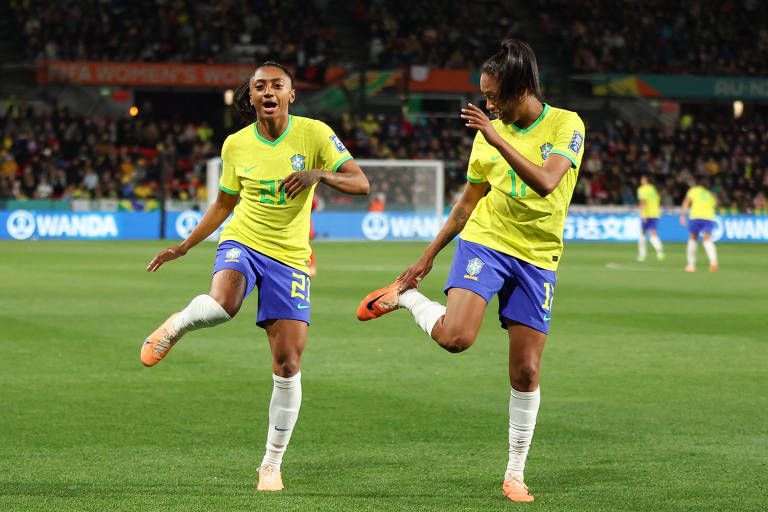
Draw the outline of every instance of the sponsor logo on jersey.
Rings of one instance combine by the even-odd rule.
[[[242,252],[240,249],[236,248],[230,248],[225,254],[225,262],[239,262],[239,258]]]
[[[553,147],[554,146],[550,143],[548,142],[546,143],[540,147],[542,159],[546,160],[549,154]]]
[[[476,276],[481,272],[484,262],[478,258],[473,259],[469,260],[466,269],[466,273],[463,278],[474,280],[477,281],[478,279]]]
[[[574,154],[578,155],[582,147],[584,140],[584,136],[580,133],[578,131],[574,131],[572,139],[568,147]]]
[[[293,170],[298,171],[302,171],[305,167],[305,157],[300,154],[295,154],[290,159],[292,166]]]
[[[336,135],[331,135],[330,138],[339,153],[342,153],[348,150],[346,148],[344,145]]]

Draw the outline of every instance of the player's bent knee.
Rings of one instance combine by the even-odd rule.
[[[289,358],[281,360],[276,360],[273,366],[273,370],[275,374],[281,377],[288,378],[292,377],[298,373],[300,369],[300,364],[298,358]]]
[[[457,353],[462,352],[471,347],[475,340],[476,339],[472,336],[462,332],[451,333],[443,334],[440,338],[436,340],[441,347],[452,353]]]
[[[510,377],[512,387],[519,391],[533,391],[538,386],[539,374],[539,366],[531,363],[524,363],[512,369]]]

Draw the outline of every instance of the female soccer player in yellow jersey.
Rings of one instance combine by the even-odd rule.
[[[687,224],[689,228],[689,239],[687,245],[687,264],[685,268],[685,272],[696,272],[696,257],[699,234],[702,238],[702,243],[710,263],[710,272],[717,272],[719,267],[716,248],[711,236],[715,225],[714,217],[717,204],[717,198],[709,189],[710,184],[708,178],[694,178],[693,186],[689,189],[683,202],[680,223],[684,228]],[[687,222],[687,216],[690,208],[690,222]]]
[[[259,469],[258,490],[277,491],[283,488],[280,466],[298,416],[301,400],[300,359],[306,344],[310,316],[309,235],[311,205],[315,186],[320,182],[347,194],[367,194],[370,186],[363,172],[331,129],[321,121],[289,115],[289,107],[295,98],[292,75],[284,66],[267,61],[257,68],[247,84],[241,87],[236,95],[237,108],[252,123],[226,138],[222,150],[223,170],[215,203],[207,210],[199,224],[181,244],[161,251],[148,265],[147,271],[156,271],[163,263],[180,257],[215,231],[234,210],[234,214],[221,233],[209,293],[195,297],[181,312],[173,314],[145,340],[141,350],[141,360],[147,367],[158,363],[186,332],[231,320],[254,287],[258,287],[259,300],[256,324],[265,329],[271,350],[274,387],[270,403],[266,453]]]
[[[532,438],[539,406],[539,367],[551,316],[557,269],[563,246],[562,237],[567,210],[576,181],[584,144],[584,124],[576,113],[552,107],[544,103],[540,92],[536,59],[529,45],[519,40],[505,40],[500,51],[488,59],[481,68],[480,87],[486,99],[488,110],[499,118],[492,121],[474,104],[460,111],[467,127],[477,130],[470,158],[466,188],[440,232],[421,257],[391,285],[371,293],[361,303],[357,313],[359,320],[372,319],[401,307],[409,310],[419,326],[441,346],[451,352],[460,352],[470,347],[477,337],[486,306],[494,295],[499,295],[499,319],[509,338],[509,375],[511,384],[509,436],[509,459],[502,487],[505,495],[513,501],[534,501],[523,479],[524,465]],[[446,287],[447,307],[431,301],[414,287],[431,270],[435,255],[461,232]]]

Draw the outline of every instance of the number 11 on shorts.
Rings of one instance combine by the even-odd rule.
[[[554,295],[554,287],[548,282],[543,283],[545,290],[545,295],[546,293],[544,304],[542,304],[542,308],[546,310],[551,310],[552,303]]]

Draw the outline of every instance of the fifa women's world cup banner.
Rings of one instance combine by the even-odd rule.
[[[0,239],[76,239],[93,240],[116,239],[160,239],[162,231],[167,239],[182,239],[187,237],[202,218],[202,212],[196,211],[166,212],[164,230],[161,231],[161,215],[159,211],[143,212],[91,212],[16,210],[0,210]],[[405,240],[433,240],[447,217],[439,218],[431,213],[393,212],[323,212],[312,213],[317,239],[386,241]],[[634,214],[569,214],[564,229],[564,240],[570,241],[630,242],[637,240],[640,234],[640,219]],[[768,242],[768,216],[744,215],[716,216],[713,240],[723,242]],[[681,226],[677,215],[664,215],[659,219],[658,234],[664,242],[685,242],[688,237],[687,229]],[[216,233],[210,239],[218,238]]]

